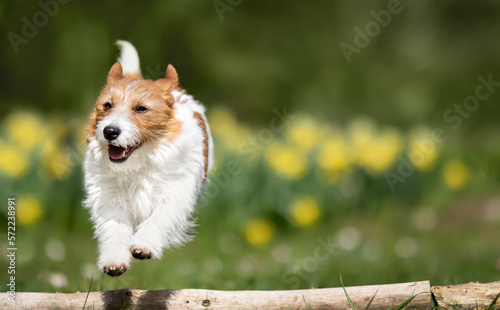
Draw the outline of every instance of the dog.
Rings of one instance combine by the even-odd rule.
[[[126,41],[116,41],[120,51],[120,56],[107,75],[107,83],[98,97],[87,128],[87,148],[84,164],[84,179],[86,195],[84,205],[90,212],[98,245],[98,268],[110,276],[119,276],[129,270],[131,258],[142,260],[162,258],[163,250],[181,246],[192,239],[190,233],[195,225],[192,218],[195,207],[208,181],[208,175],[213,165],[213,142],[203,106],[184,90],[179,87],[178,75],[173,65],[168,65],[165,77],[157,80],[146,80],[142,78],[138,54],[134,46]]]

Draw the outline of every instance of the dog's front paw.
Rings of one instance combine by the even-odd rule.
[[[149,259],[151,259],[152,255],[151,252],[146,249],[132,246],[134,247],[131,247],[131,253],[134,258],[142,260]]]
[[[113,264],[112,265],[104,266],[103,268],[103,272],[113,277],[117,277],[121,275],[127,271],[127,266],[124,264],[117,265]]]

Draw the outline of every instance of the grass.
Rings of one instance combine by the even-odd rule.
[[[308,310],[309,310],[313,309],[310,307],[305,299],[304,295],[302,295],[304,303],[306,306]]]
[[[499,297],[500,297],[500,293],[499,292],[488,307],[487,310],[491,310],[495,309],[495,307]]]
[[[347,300],[352,310],[356,310],[355,309],[354,305],[345,287],[342,279],[342,275],[340,273],[340,281],[345,294]],[[397,310],[401,310],[406,308],[406,306],[418,295],[414,295],[409,298],[400,304],[396,309]],[[377,291],[370,299],[366,307],[365,306],[365,310],[368,310],[370,307],[378,291],[377,289]]]
[[[444,223],[431,232],[420,232],[405,221],[397,220],[409,215],[407,211],[395,209],[390,215],[377,213],[361,215],[353,210],[347,210],[340,220],[329,219],[313,229],[294,228],[275,233],[270,244],[259,249],[246,244],[242,230],[227,227],[223,221],[219,223],[200,213],[198,232],[194,241],[183,248],[166,252],[162,261],[134,262],[128,273],[116,279],[105,276],[95,269],[96,256],[96,244],[84,210],[76,211],[79,221],[75,221],[71,231],[67,233],[50,224],[37,229],[20,230],[18,234],[18,265],[20,271],[17,278],[18,291],[58,291],[67,292],[82,291],[89,287],[80,285],[82,276],[93,278],[96,290],[105,290],[129,287],[140,289],[190,288],[233,289],[285,289],[319,287],[336,287],[335,275],[342,274],[353,285],[365,285],[430,280],[433,285],[457,284],[472,281],[488,282],[495,281],[497,259],[500,255],[500,250],[491,246],[499,232],[498,226],[472,222],[459,227],[447,227]],[[325,259],[312,266],[307,265],[319,245],[317,237],[325,239],[330,235],[335,236],[345,226],[354,227],[360,231],[361,239],[356,247],[348,250],[339,246]],[[413,256],[401,258],[395,255],[395,245],[402,236],[411,236],[419,246]],[[46,240],[58,239],[65,245],[65,257],[63,261],[54,261],[47,255]],[[55,272],[65,275],[68,280],[67,286],[57,288],[50,283],[50,275]],[[380,240],[375,249],[379,256],[368,261],[366,257],[372,240]],[[89,275],[85,269],[93,270]],[[442,218],[446,222],[446,212]],[[292,276],[286,277],[288,271]]]
[[[342,276],[340,273],[340,281],[346,297],[349,304],[352,310],[355,310],[355,308],[350,297],[347,292],[343,283]],[[373,297],[372,298],[373,300]]]
[[[82,310],[85,310],[85,306],[86,306],[89,295],[92,287],[93,277],[94,276],[92,276],[89,286],[85,300],[84,304],[82,308]]]
[[[418,295],[413,295],[415,296],[412,296],[399,305],[396,309],[397,310],[401,310],[406,308],[406,306]]]
[[[365,306],[365,310],[368,310],[370,307],[373,301],[377,294],[379,289],[377,289],[375,293],[370,299],[366,307]]]

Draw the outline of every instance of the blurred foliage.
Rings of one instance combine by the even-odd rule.
[[[360,53],[352,55],[352,62],[348,64],[339,47],[341,42],[353,43],[355,35],[354,27],[362,28],[373,19],[369,11],[387,9],[387,1],[365,2],[318,1],[310,5],[300,1],[289,1],[285,4],[260,1],[244,1],[232,11],[227,11],[222,22],[210,1],[189,0],[185,1],[149,1],[145,3],[107,1],[73,1],[61,6],[58,14],[16,53],[7,40],[1,48],[1,64],[4,77],[0,84],[2,96],[1,114],[20,104],[45,111],[85,114],[105,82],[106,74],[118,54],[113,42],[117,39],[128,39],[138,47],[145,76],[159,78],[169,62],[175,65],[180,75],[181,84],[207,105],[222,104],[230,106],[241,118],[263,122],[271,115],[271,107],[279,103],[330,120],[344,122],[362,112],[382,121],[401,126],[431,121],[441,125],[443,112],[455,102],[459,102],[474,91],[477,76],[491,74],[498,77],[500,44],[495,30],[500,28],[500,9],[495,1],[417,1],[400,1],[404,11],[392,16],[390,24],[381,30]],[[41,8],[35,1],[2,2],[0,24],[4,34],[11,32],[21,35],[22,17],[30,18]],[[466,127],[496,130],[497,105],[487,102],[467,122]]]
[[[445,112],[475,94],[479,76],[499,81],[500,41],[495,37],[500,25],[500,4],[490,1],[402,1],[403,11],[391,17],[391,22],[347,63],[339,45],[342,41],[354,45],[355,27],[364,28],[373,18],[370,12],[386,9],[388,2],[290,1],[285,4],[246,0],[220,17],[211,1],[174,1],[121,2],[69,1],[15,53],[7,38],[0,48],[3,77],[0,86],[0,197],[17,197],[17,291],[86,291],[93,276],[94,290],[128,287],[150,289],[198,287],[220,289],[282,289],[336,286],[341,272],[347,286],[431,279],[433,285],[497,280],[500,270],[500,250],[496,245],[500,234],[499,161],[498,92],[494,92],[456,126],[444,119]],[[177,68],[182,86],[206,105],[215,141],[216,166],[197,215],[199,225],[195,241],[181,249],[166,253],[163,261],[135,262],[129,274],[113,280],[95,269],[96,247],[87,211],[81,208],[83,193],[81,163],[85,152],[84,129],[87,117],[117,55],[115,39],[130,40],[139,50],[144,76],[159,78],[169,62]],[[29,21],[41,8],[35,1],[0,2],[0,26],[5,36],[11,32],[21,35],[24,15]],[[6,266],[6,229],[1,232],[0,271]],[[274,121],[285,109],[292,117],[286,121]],[[436,130],[442,130],[447,139],[436,142]],[[5,224],[7,209],[0,209]]]

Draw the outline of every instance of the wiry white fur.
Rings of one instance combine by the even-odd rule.
[[[120,50],[120,56],[118,60],[122,66],[123,74],[130,74],[141,73],[139,62],[139,57],[136,49],[130,42],[121,40],[116,40],[116,44]]]
[[[95,236],[98,240],[99,254],[98,265],[101,270],[110,265],[129,267],[131,256],[130,247],[148,250],[154,258],[161,258],[164,249],[180,246],[190,240],[189,231],[194,225],[192,218],[196,203],[202,192],[206,180],[204,180],[203,133],[193,115],[194,111],[204,115],[204,107],[188,95],[178,91],[173,91],[174,103],[174,115],[182,124],[180,133],[169,143],[165,139],[152,142],[146,142],[136,149],[124,163],[113,163],[109,160],[107,145],[102,133],[103,128],[107,125],[119,126],[123,131],[115,142],[120,145],[129,145],[136,140],[138,135],[137,128],[126,116],[125,111],[114,111],[97,125],[95,138],[90,139],[84,165],[86,197],[84,204],[90,211],[95,228]],[[213,144],[208,123],[206,123],[209,141],[208,172],[213,164]],[[125,63],[127,55],[123,53],[121,59],[125,56]],[[120,140],[123,133],[124,139]]]
[[[174,97],[176,103],[173,107],[183,107],[179,110],[186,110],[193,113],[196,112],[200,113],[204,120],[205,121],[208,138],[208,150],[209,148],[208,157],[208,172],[212,169],[214,161],[213,156],[213,141],[210,128],[207,120],[205,114],[205,107],[197,101],[190,95],[185,93],[185,92],[173,90],[171,93]],[[199,128],[198,126],[195,127]]]

